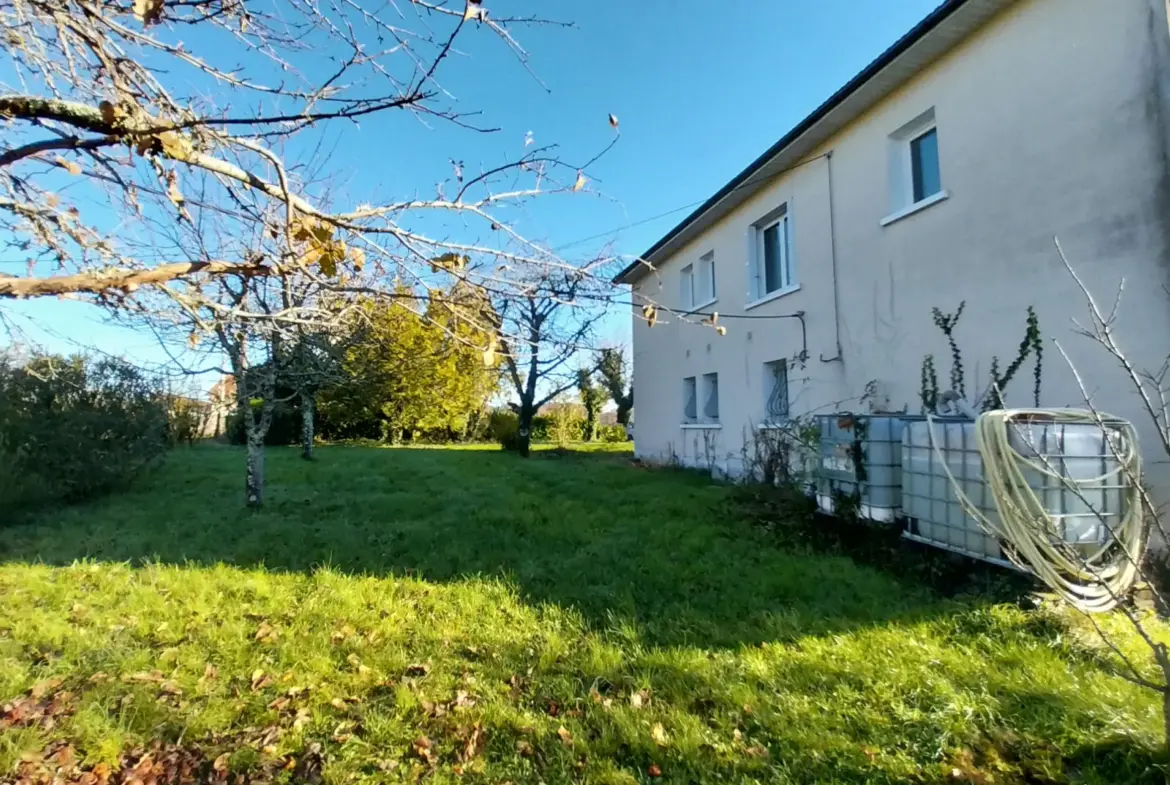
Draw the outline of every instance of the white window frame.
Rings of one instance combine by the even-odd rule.
[[[691,306],[695,310],[709,306],[715,303],[717,299],[717,294],[715,278],[715,256],[714,251],[710,251],[700,257],[697,263],[695,274],[695,290],[697,297],[700,301]]]
[[[889,138],[889,179],[891,214],[882,219],[880,223],[884,227],[948,199],[950,194],[943,186],[943,173],[941,165],[941,136],[936,145],[940,159],[939,168],[940,190],[915,202],[913,190],[913,164],[912,143],[931,131],[939,131],[935,109],[932,107],[895,131]]]
[[[795,224],[790,202],[786,202],[752,224],[748,232],[748,290],[746,310],[799,290],[794,249],[795,245]],[[777,288],[771,291],[766,290],[766,281],[764,232],[778,225],[784,236],[780,247],[782,280]]]
[[[688,311],[694,308],[695,294],[695,270],[693,264],[687,264],[680,272],[680,310],[684,311]]]
[[[764,416],[764,426],[781,424],[789,420],[791,409],[791,389],[788,374],[790,364],[787,359],[777,359],[763,364]],[[785,412],[782,416],[777,416],[769,411],[772,397],[776,389],[779,376],[783,376]],[[782,375],[776,372],[782,369]]]
[[[711,373],[703,374],[701,388],[702,400],[701,421],[705,423],[718,424],[720,420],[718,373]]]
[[[698,406],[699,394],[696,376],[691,376],[683,378],[683,395],[682,422],[685,424],[693,424],[698,422]]]

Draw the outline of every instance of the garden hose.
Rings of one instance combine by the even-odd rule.
[[[966,496],[939,448],[934,431],[934,418],[928,415],[927,422],[932,447],[947,476],[962,509],[976,521],[984,531],[1011,546],[1004,551],[1014,564],[1037,575],[1047,586],[1078,609],[1088,612],[1111,611],[1127,594],[1138,577],[1146,540],[1140,484],[1141,464],[1135,428],[1130,423],[1107,415],[1079,409],[1015,409],[984,412],[975,419],[976,446],[983,462],[983,474],[998,513],[998,522],[986,515]],[[1080,480],[1068,477],[1041,456],[1034,458],[1022,454],[1010,443],[1010,430],[1019,419],[1026,422],[1038,420],[1045,425],[1105,425],[1117,467],[1099,476]],[[1029,470],[1055,480],[1081,500],[1108,480],[1122,489],[1122,513],[1116,525],[1106,525],[1104,511],[1094,511],[1109,535],[1101,546],[1085,552],[1065,542],[1052,514],[1024,475]]]

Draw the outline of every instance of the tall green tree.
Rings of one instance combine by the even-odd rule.
[[[452,305],[452,293],[430,296],[424,309],[416,310],[410,290],[401,290],[398,301],[363,304],[363,318],[349,339],[340,364],[339,380],[320,391],[321,430],[329,436],[379,438],[396,443],[413,432],[431,432],[459,439],[467,434],[495,390],[500,377],[487,351],[493,339]]]
[[[624,426],[629,425],[630,417],[634,403],[634,393],[632,380],[628,380],[629,374],[628,365],[621,350],[617,348],[607,348],[601,350],[599,366],[599,371],[611,398],[617,405],[617,422]]]
[[[584,441],[589,442],[594,441],[597,435],[599,414],[608,396],[605,389],[595,383],[592,370],[583,368],[577,371],[578,379],[577,384],[580,398],[585,410],[585,427],[583,437]]]

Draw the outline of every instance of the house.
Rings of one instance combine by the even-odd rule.
[[[987,386],[993,356],[1006,366],[1024,337],[1027,309],[1033,306],[1043,336],[1042,406],[1083,406],[1075,377],[1051,340],[1060,341],[1102,408],[1147,429],[1150,421],[1113,359],[1074,329],[1072,318],[1088,323],[1087,302],[1054,247],[1056,236],[1076,271],[1107,308],[1126,279],[1115,331],[1136,365],[1157,370],[1170,352],[1170,105],[1170,38],[1166,0],[948,0],[645,252],[614,280],[632,286],[634,367],[638,398],[637,456],[743,471],[742,450],[763,429],[799,414],[848,410],[921,411],[923,357],[933,355],[942,391],[949,388],[950,350],[932,319],[933,306],[948,314],[967,304],[954,334],[964,356],[968,399]],[[1006,392],[1008,406],[1031,406],[1031,358]],[[1148,460],[1160,456],[1148,429],[1143,444]]]

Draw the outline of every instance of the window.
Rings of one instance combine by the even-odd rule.
[[[939,135],[933,107],[890,135],[890,188],[892,213],[880,222],[884,226],[948,198],[948,193],[943,189],[940,162]]]
[[[714,252],[709,252],[700,258],[696,264],[690,264],[683,268],[680,274],[680,309],[685,310],[691,310],[700,308],[710,304],[716,299],[714,269]]]
[[[749,302],[795,288],[795,279],[792,249],[792,221],[786,204],[777,211],[754,224],[748,239],[751,244],[749,252],[750,277],[749,292]]]
[[[719,410],[718,377],[717,373],[710,373],[703,376],[703,392],[704,396],[703,415],[705,420],[711,422],[718,422],[719,418]]]
[[[715,261],[714,252],[709,252],[701,257],[699,261],[696,294],[700,304],[706,304],[712,302],[716,299],[715,276]]]
[[[697,419],[697,410],[696,377],[687,377],[683,379],[683,399],[684,403],[683,412],[683,421],[687,423],[694,423]]]
[[[683,310],[688,310],[694,307],[695,301],[695,278],[693,265],[688,265],[682,269],[680,276],[680,308]]]
[[[765,423],[775,423],[785,420],[789,415],[789,395],[787,365],[787,361],[782,359],[764,364],[765,416]]]
[[[917,203],[941,191],[941,181],[939,167],[937,129],[933,128],[910,142],[910,157],[912,172],[913,201]]]

